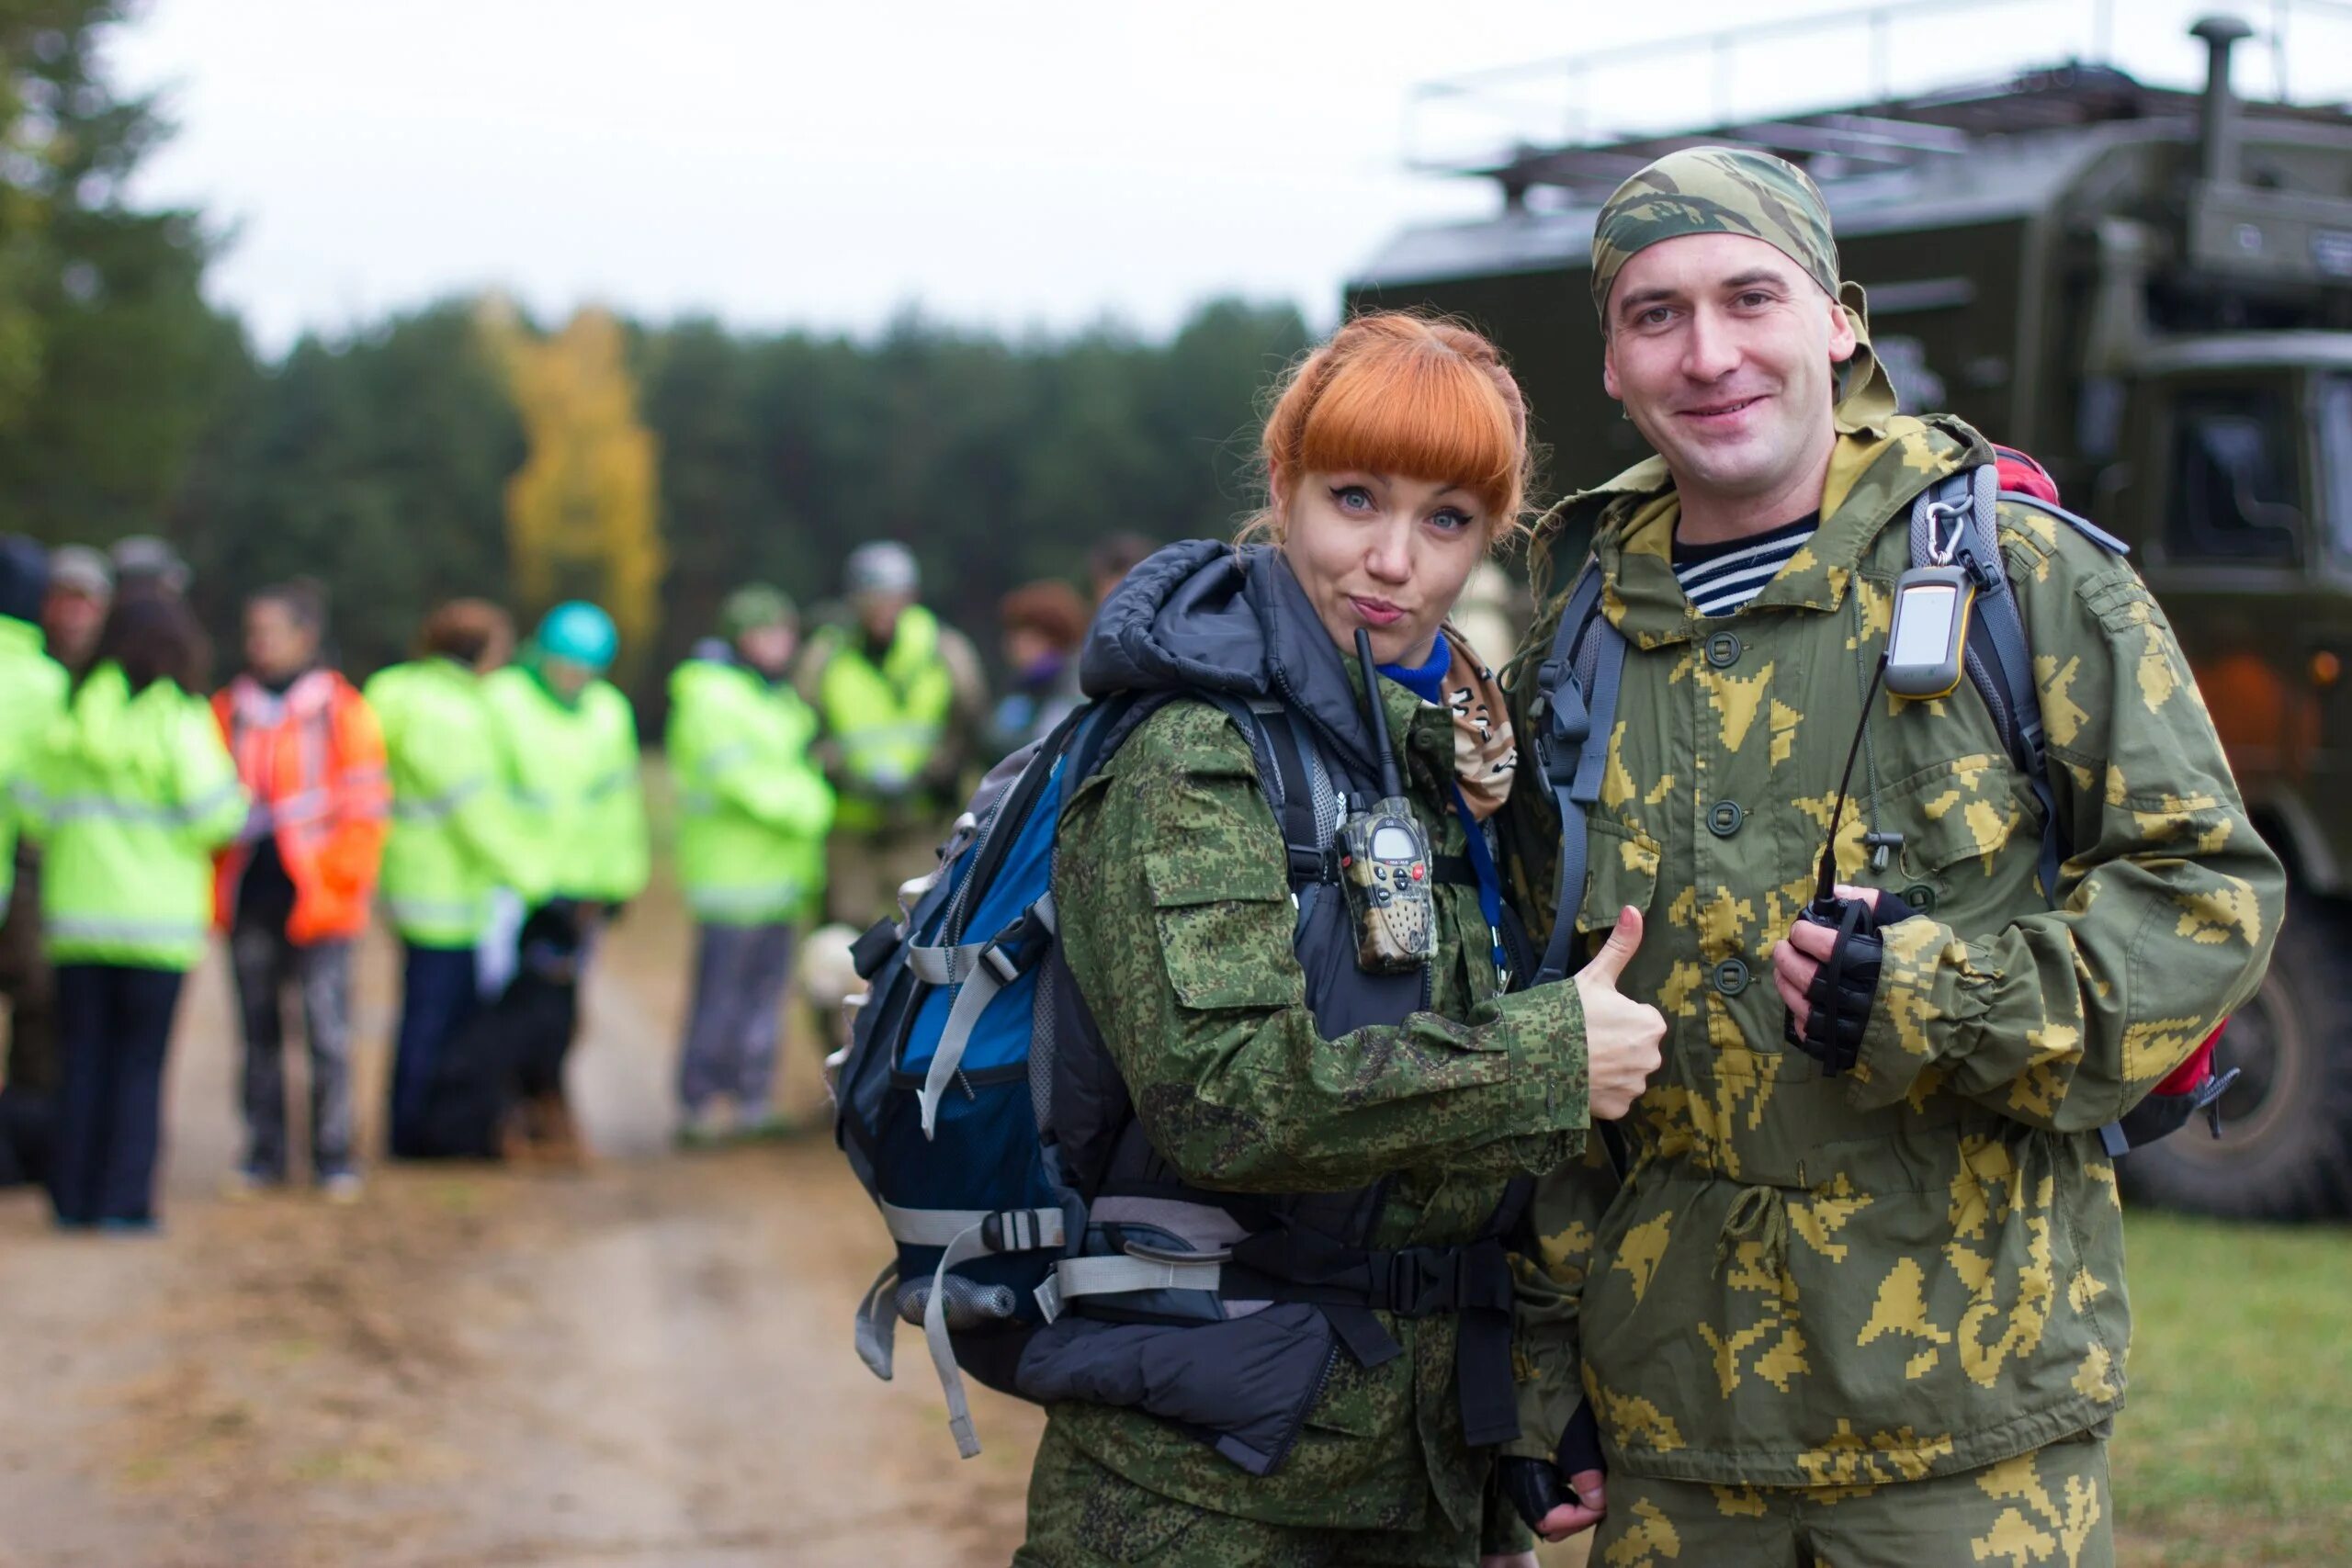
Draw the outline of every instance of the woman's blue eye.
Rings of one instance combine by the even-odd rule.
[[[1473,521],[1469,514],[1452,509],[1446,509],[1432,515],[1430,522],[1443,531],[1454,532],[1472,526]]]
[[[1371,494],[1364,486],[1333,486],[1331,492],[1336,502],[1344,510],[1367,510],[1373,505]]]

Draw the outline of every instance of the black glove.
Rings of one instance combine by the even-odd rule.
[[[1564,1430],[1552,1461],[1506,1456],[1498,1461],[1497,1478],[1502,1492],[1531,1529],[1537,1529],[1552,1512],[1564,1506],[1581,1505],[1582,1499],[1568,1487],[1566,1477],[1590,1471],[1605,1471],[1595,1419],[1589,1403],[1580,1404]]]
[[[1556,1466],[1545,1461],[1519,1457],[1504,1457],[1498,1461],[1498,1481],[1503,1494],[1531,1529],[1536,1529],[1556,1508],[1577,1502]]]
[[[1874,1003],[1882,971],[1883,949],[1880,932],[1884,927],[1915,917],[1917,912],[1894,894],[1881,891],[1874,906],[1861,899],[1815,898],[1799,917],[1800,922],[1833,930],[1838,934],[1828,958],[1821,963],[1806,994],[1810,1008],[1806,1029],[1800,1034],[1792,1011],[1784,1021],[1785,1040],[1822,1063],[1827,1076],[1839,1076],[1853,1067]]]

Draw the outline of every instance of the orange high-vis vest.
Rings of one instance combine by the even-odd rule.
[[[278,854],[297,894],[286,935],[298,945],[357,936],[365,928],[389,826],[390,794],[381,728],[357,690],[335,671],[316,669],[300,676],[282,696],[243,675],[211,699],[239,776],[257,805],[267,808]],[[227,928],[251,854],[251,846],[240,842],[219,857],[215,887],[215,918]]]

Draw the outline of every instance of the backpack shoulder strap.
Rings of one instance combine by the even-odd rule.
[[[2127,554],[2130,547],[2085,519],[2035,495],[1999,491],[1996,465],[1989,463],[1951,476],[1922,492],[1914,504],[1910,535],[1913,565],[1932,559],[1931,546],[1939,523],[1961,522],[1956,559],[1977,586],[1971,615],[1977,634],[1964,642],[1963,666],[1992,715],[2006,749],[2024,774],[2044,813],[2045,822],[2038,872],[2046,898],[2055,902],[2059,871],[2071,847],[2049,780],[2047,750],[2030,642],[1997,539],[1997,506],[2003,501],[2028,506],[2061,521],[2112,554]]]
[[[1249,740],[1257,761],[1261,790],[1283,833],[1289,883],[1294,892],[1307,885],[1329,880],[1329,836],[1321,829],[1314,784],[1317,751],[1312,734],[1302,735],[1298,718],[1286,705],[1272,701],[1252,703],[1226,695],[1213,698]]]
[[[1614,714],[1627,646],[1624,637],[1600,611],[1601,579],[1597,559],[1589,559],[1567,596],[1547,660],[1537,670],[1538,690],[1531,716],[1536,720],[1533,750],[1539,773],[1555,799],[1560,818],[1560,861],[1552,931],[1532,983],[1543,984],[1565,978],[1570,963],[1587,864],[1586,825],[1590,807],[1597,803],[1614,726]]]
[[[2022,617],[2010,585],[1996,537],[1997,478],[1994,465],[1986,464],[1955,473],[1926,490],[1914,502],[1910,531],[1911,560],[1916,567],[1934,560],[1937,531],[1957,521],[1960,528],[1952,560],[1967,572],[1976,590],[1970,610],[1973,634],[1963,643],[1963,667],[1991,714],[2007,753],[2025,777],[2043,812],[2044,825],[2038,871],[2045,898],[2055,901],[2058,872],[2067,851],[2066,836],[2047,776],[2047,759],[2039,699]]]
[[[2021,770],[2045,814],[2038,872],[2046,900],[2055,905],[2059,873],[2071,846],[2049,779],[2047,746],[2024,621],[1998,546],[1996,517],[1999,502],[2032,507],[2064,523],[2115,555],[2129,554],[2128,545],[2081,517],[2039,496],[1998,490],[1995,464],[1988,463],[1941,480],[1914,502],[1910,553],[1915,566],[1929,559],[1928,541],[1939,518],[1949,521],[1959,508],[1965,512],[1956,558],[1978,587],[1970,615],[1982,635],[1965,639],[1963,659],[1967,673],[1991,711],[2005,745]],[[2119,1157],[2132,1145],[2120,1121],[2098,1129],[2109,1157]]]

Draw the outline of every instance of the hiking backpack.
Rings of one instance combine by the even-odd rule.
[[[1994,460],[1948,476],[1916,497],[1910,521],[1911,565],[1928,565],[1955,522],[1960,529],[1950,559],[1967,572],[1976,590],[1969,612],[1974,633],[1963,641],[1964,673],[1990,712],[2007,751],[2030,788],[2045,817],[2037,873],[2045,897],[2054,906],[2060,872],[2071,850],[2049,778],[2049,759],[2025,626],[1997,545],[1996,503],[2006,500],[2049,514],[2116,556],[2129,554],[2128,545],[2060,505],[2056,483],[2031,457],[1996,446]],[[1539,984],[1566,977],[1574,956],[1575,916],[1586,873],[1586,818],[1600,796],[1627,647],[1626,638],[1600,611],[1601,582],[1596,561],[1589,560],[1573,586],[1547,658],[1538,671],[1539,705],[1533,749],[1538,774],[1555,799],[1562,824],[1558,902],[1549,942],[1534,978]],[[2211,1060],[2220,1028],[2120,1120],[2099,1129],[2110,1157],[2169,1134],[2201,1111],[2220,1136],[2220,1100],[2239,1071],[2216,1074]]]
[[[1061,953],[1051,882],[1062,807],[1171,693],[1117,695],[1084,707],[988,773],[942,850],[939,870],[900,890],[904,920],[877,922],[853,951],[870,989],[833,1071],[837,1140],[883,1216],[897,1250],[858,1306],[857,1353],[879,1378],[892,1377],[896,1323],[921,1324],[961,1454],[979,1451],[962,1376],[1035,1402],[1070,1397],[1134,1405],[1177,1421],[1252,1474],[1279,1466],[1342,1348],[1367,1367],[1402,1352],[1372,1312],[1459,1314],[1464,1431],[1475,1444],[1504,1441],[1518,1432],[1510,1367],[1510,1276],[1501,1236],[1517,1226],[1532,1183],[1515,1181],[1476,1243],[1380,1251],[1338,1238],[1367,1233],[1385,1190],[1284,1199],[1200,1195],[1168,1175],[1139,1191],[1113,1194],[1096,1177],[1139,1131],[1096,1032]],[[1261,789],[1282,830],[1311,1005],[1326,1037],[1425,1002],[1424,976],[1364,977],[1317,987],[1306,945],[1314,910],[1342,910],[1331,847],[1344,799],[1345,773],[1318,750],[1309,722],[1277,703],[1211,697],[1250,741]],[[1151,1396],[1190,1378],[1249,1382],[1250,1417],[1221,1425],[1203,1408],[1170,1416]],[[1204,1342],[1179,1348],[1165,1326],[1238,1329],[1246,1316],[1257,1337],[1245,1353],[1221,1358]],[[1212,1213],[1226,1236],[1186,1235],[1169,1213],[1215,1202],[1258,1216],[1263,1229]],[[1069,1336],[1099,1328],[1159,1337],[1159,1349],[1073,1348]],[[1430,869],[1439,882],[1471,881],[1472,869],[1440,855]],[[1056,1326],[1079,1297],[1101,1311]],[[1047,1356],[1023,1358],[1042,1333]]]

